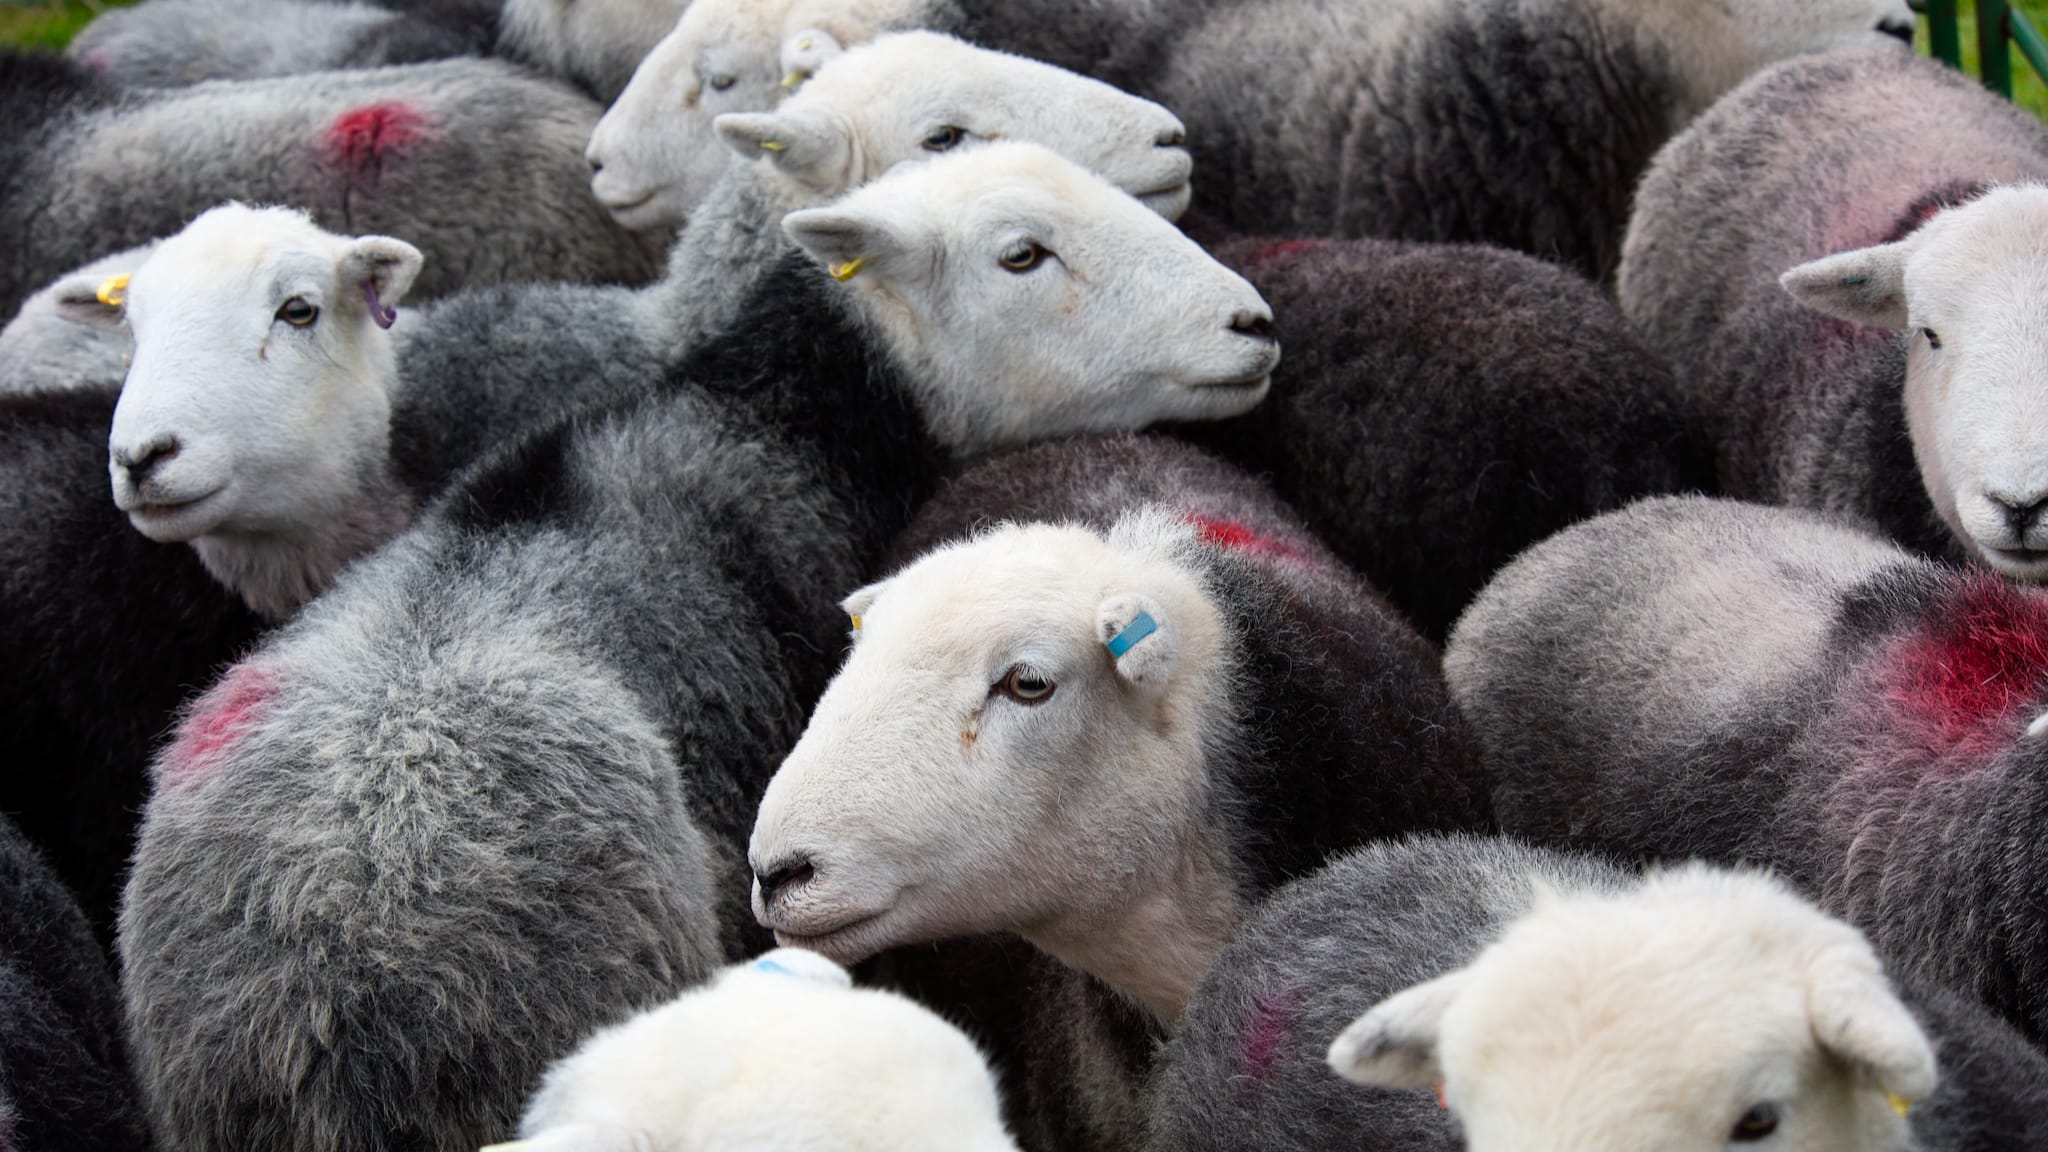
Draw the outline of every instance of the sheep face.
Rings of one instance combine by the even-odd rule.
[[[721,115],[714,124],[719,135],[742,158],[759,159],[801,189],[804,199],[828,198],[876,178],[900,161],[923,158],[977,142],[1008,138],[1039,143],[1105,178],[1168,219],[1176,219],[1189,203],[1191,164],[1182,123],[1163,107],[1105,84],[1035,61],[982,49],[936,33],[913,32],[887,36],[839,56],[773,113]],[[821,32],[794,40],[797,49],[811,49],[827,35]]]
[[[711,1148],[746,1152],[1016,1152],[1001,1124],[998,1096],[986,1060],[960,1031],[903,996],[853,988],[846,971],[814,953],[781,948],[751,963],[725,969],[706,985],[595,1036],[549,1071],[521,1123],[522,1139],[484,1152],[679,1152]]]
[[[830,207],[790,213],[782,225],[787,235],[846,283],[890,350],[904,366],[929,430],[955,450],[974,451],[1083,431],[1129,430],[1168,419],[1220,419],[1246,412],[1264,396],[1280,350],[1270,333],[1270,310],[1252,287],[1135,200],[1047,150],[1016,142],[983,146],[890,174]]]
[[[2048,580],[2048,187],[2020,186],[1995,190],[1967,204],[1940,213],[1905,240],[1810,262],[1786,273],[1783,283],[1806,305],[1851,322],[1909,330],[1904,387],[1907,422],[1924,486],[1937,512],[1972,554],[2008,576],[2037,581]]]
[[[161,542],[292,531],[337,515],[359,489],[360,473],[385,457],[395,364],[389,338],[372,317],[401,298],[422,264],[412,246],[384,237],[343,238],[322,232],[298,212],[231,205],[212,210],[157,247],[124,287],[81,284],[65,298],[73,312],[114,324],[123,309],[134,339],[134,357],[113,419],[108,466],[115,503],[145,535]]]
[[[1742,1152],[1771,1149],[1789,1152],[1883,1152],[1911,1145],[1903,1111],[1933,1090],[1933,1051],[1912,1016],[1894,996],[1867,941],[1766,878],[1693,868],[1652,878],[1632,893],[1559,896],[1539,891],[1534,908],[1467,967],[1389,997],[1340,1034],[1329,1052],[1332,1066],[1347,1078],[1384,1087],[1438,1087],[1473,1152]]]
[[[1670,55],[1688,98],[1678,112],[1682,124],[1761,68],[1794,55],[1892,38],[1910,43],[1917,22],[1905,0],[1607,0],[1617,13]]]
[[[750,844],[756,915],[778,938],[849,962],[900,943],[1012,929],[1059,953],[1061,942],[1121,926],[1181,869],[1205,805],[1204,728],[1223,712],[1224,623],[1199,584],[1172,555],[1193,538],[1181,522],[1152,514],[1125,519],[1108,538],[1072,526],[1009,526],[930,554],[895,577],[855,593],[844,605],[858,620],[852,652],[765,794]]]

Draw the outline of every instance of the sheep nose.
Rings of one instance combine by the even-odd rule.
[[[112,453],[114,462],[126,472],[134,485],[142,485],[157,467],[177,456],[182,446],[176,435],[162,434],[149,440],[137,448],[115,448]]]
[[[774,904],[785,891],[810,880],[815,872],[812,861],[806,856],[784,858],[766,872],[756,869],[755,876],[764,904]]]
[[[1881,33],[1898,39],[1910,45],[1914,40],[1916,29],[1915,21],[1901,17],[1887,17],[1879,23],[1878,29]]]
[[[1186,134],[1183,128],[1177,124],[1162,131],[1156,139],[1156,146],[1163,148],[1177,148],[1184,147],[1186,142]]]
[[[2029,501],[2024,498],[2015,498],[1997,494],[1988,494],[1990,499],[1999,509],[2018,543],[2024,546],[2027,533],[2038,521],[2044,511],[2048,511],[2048,495]]]
[[[1229,327],[1234,333],[1265,343],[1277,342],[1271,317],[1260,313],[1249,311],[1240,311],[1234,314]]]

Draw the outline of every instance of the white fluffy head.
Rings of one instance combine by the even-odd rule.
[[[725,968],[702,987],[596,1035],[549,1070],[520,1124],[521,1139],[484,1152],[1016,1152],[1003,1126],[995,1082],[983,1056],[961,1032],[930,1011],[895,993],[853,988],[845,970],[812,952],[780,948],[750,963]]]
[[[536,62],[549,71],[587,86],[605,100],[611,100],[624,88],[639,62],[675,25],[690,0],[506,0],[500,15],[501,44],[514,55]]]
[[[1759,69],[1796,55],[1856,44],[1881,43],[1887,37],[1910,42],[1916,19],[1905,0],[1598,0],[1604,6],[1616,10],[1610,17],[1667,52],[1689,96],[1680,116],[1687,121]]]
[[[1809,307],[1852,322],[1910,330],[1904,386],[1907,421],[1922,479],[1936,510],[1971,552],[2001,572],[2027,580],[2048,581],[2048,186],[2000,188],[1964,205],[1943,211],[1904,240],[1812,261],[1784,274],[1785,288]]]
[[[1629,893],[1539,894],[1535,907],[1465,968],[1400,992],[1373,1008],[1336,1038],[1329,1060],[1339,1074],[1368,1085],[1417,1088],[1439,1083],[1472,1152],[1890,1152],[1911,1145],[1899,1110],[1933,1091],[1934,1054],[1913,1017],[1894,995],[1871,948],[1857,931],[1819,911],[1770,878],[1694,867],[1654,875]]]
[[[1172,880],[1208,802],[1204,756],[1214,719],[1227,711],[1226,625],[1186,558],[1192,530],[1166,512],[1128,515],[1107,537],[1076,526],[1005,526],[929,554],[891,579],[854,592],[843,605],[858,622],[850,655],[766,792],[750,842],[756,916],[779,937],[851,962],[900,943],[1011,929],[1059,952],[1061,942],[1117,930],[1123,911]]]
[[[1151,211],[1094,175],[1036,145],[1000,142],[901,168],[827,207],[790,213],[782,223],[787,236],[844,281],[921,393],[917,398],[931,432],[957,450],[973,451],[1077,432],[1136,429],[1160,420],[1217,419],[1244,413],[1262,399],[1279,356],[1268,307],[1252,287]]]

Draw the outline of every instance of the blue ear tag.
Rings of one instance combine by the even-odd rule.
[[[756,960],[750,966],[753,970],[793,977],[797,974],[779,963],[765,957]]]
[[[1156,622],[1148,613],[1141,611],[1121,630],[1114,636],[1104,643],[1112,657],[1119,658],[1141,641],[1158,630]]]

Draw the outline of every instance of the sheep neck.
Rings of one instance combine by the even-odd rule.
[[[303,525],[282,531],[215,532],[191,541],[204,567],[215,580],[241,597],[251,610],[272,621],[284,619],[328,587],[340,570],[356,557],[385,543],[411,523],[415,507],[409,492],[392,478],[388,457],[380,457],[363,467],[349,499],[326,513],[305,515]]]

